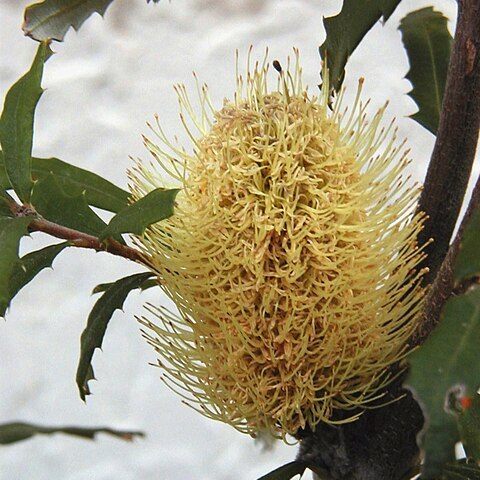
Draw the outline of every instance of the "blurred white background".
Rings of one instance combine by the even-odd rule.
[[[84,405],[79,398],[74,380],[79,351],[79,338],[95,299],[89,294],[97,283],[112,281],[139,270],[126,261],[103,253],[69,249],[54,261],[54,270],[42,271],[33,284],[16,297],[0,330],[0,423],[18,420],[54,425],[70,424],[144,430],[148,436],[131,444],[102,435],[94,442],[59,435],[37,438],[0,449],[0,480],[131,480],[253,480],[272,469],[295,458],[297,448],[278,443],[273,450],[265,452],[252,439],[223,424],[207,420],[185,406],[158,379],[160,371],[148,365],[156,356],[140,335],[134,314],[141,314],[144,301],[164,302],[158,292],[132,293],[121,312],[117,311],[109,326],[102,351],[97,350],[93,359],[97,382],[89,382],[93,394]],[[234,91],[235,49],[245,53],[252,44],[255,56],[262,57],[267,45],[272,57],[284,62],[294,46],[300,48],[305,83],[313,93],[319,81],[318,47],[324,40],[322,17],[338,13],[341,3],[337,0],[187,0],[146,4],[146,0],[115,0],[103,18],[94,14],[77,33],[70,30],[64,43],[52,46],[57,53],[46,64],[43,85],[46,90],[37,109],[34,153],[38,156],[55,156],[100,174],[126,188],[126,170],[131,164],[128,155],[146,157],[139,134],[148,132],[144,124],[157,112],[167,132],[182,136],[172,84],[182,82],[194,88],[192,70],[209,85],[212,98],[217,106]],[[404,79],[408,66],[397,28],[401,18],[411,10],[433,4],[454,20],[456,1],[405,0],[384,27],[377,25],[348,63],[345,85],[354,93],[359,75],[365,77],[365,97],[372,97],[372,111],[389,99],[388,118],[397,117],[400,138],[409,137],[413,174],[421,181],[433,143],[433,136],[406,117],[417,110],[412,100],[405,95],[411,85]],[[3,97],[11,84],[30,67],[37,44],[22,34],[20,27],[27,1],[0,0],[0,92]],[[35,240],[24,241],[23,249],[44,245],[46,240],[37,235]]]

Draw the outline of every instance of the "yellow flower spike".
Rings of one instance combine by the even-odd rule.
[[[167,186],[165,176],[181,187],[174,216],[152,227],[136,242],[148,257],[162,287],[179,311],[147,306],[154,323],[142,317],[146,337],[160,355],[164,381],[198,411],[252,435],[265,431],[282,438],[306,427],[313,429],[320,422],[335,423],[335,410],[351,411],[346,421],[356,420],[359,410],[381,403],[382,390],[394,379],[388,368],[402,360],[410,350],[408,340],[418,325],[424,293],[420,283],[423,272],[416,268],[424,256],[416,241],[424,216],[414,213],[420,189],[401,176],[408,162],[403,143],[397,147],[394,127],[381,128],[384,107],[369,121],[361,99],[361,82],[352,108],[342,108],[342,93],[331,110],[327,70],[319,97],[312,96],[303,88],[297,51],[294,66],[283,71],[276,61],[277,89],[269,89],[267,60],[248,69],[245,79],[238,72],[235,96],[215,112],[205,88],[196,83],[201,111],[197,118],[184,86],[177,87],[182,123],[194,147],[191,154],[170,141],[158,123],[154,131],[161,145],[144,140],[157,163],[145,167],[140,160],[130,174],[134,197],[141,197],[156,187]]]

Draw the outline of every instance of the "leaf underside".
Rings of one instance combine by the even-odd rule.
[[[143,437],[145,435],[142,432],[117,430],[104,427],[89,428],[68,426],[56,427],[47,427],[29,423],[17,422],[0,424],[0,445],[7,445],[28,439],[38,434],[49,434],[62,433],[93,440],[98,433],[103,433],[114,436],[126,441],[132,441],[135,436]]]
[[[441,12],[435,12],[431,6],[411,13],[401,20],[400,28],[403,43],[406,50],[410,65],[406,78],[411,82],[413,87],[409,94],[418,106],[419,111],[410,117],[434,134],[437,133],[440,116],[452,44],[453,40],[448,30],[447,19]]]
[[[91,362],[95,349],[101,347],[108,324],[115,310],[122,309],[126,298],[130,291],[141,287],[147,279],[154,275],[149,272],[132,275],[118,280],[110,285],[96,303],[89,315],[86,327],[81,335],[80,346],[80,356],[76,376],[76,381],[81,399],[85,401],[86,396],[90,394],[90,390],[88,385],[88,381],[94,379],[94,372]]]
[[[44,2],[38,3],[27,7],[24,14],[24,22],[22,26],[25,35],[29,36],[35,40],[41,41],[47,39],[51,39],[59,41],[63,41],[66,32],[72,27],[77,31],[88,17],[96,12],[103,16],[107,8],[113,0],[45,0]]]
[[[377,1],[365,0],[344,0],[341,12],[335,16],[322,19],[326,32],[326,40],[319,48],[322,59],[326,59],[329,72],[329,86],[338,91],[342,85],[345,73],[345,66],[350,56],[368,32],[382,17],[386,21],[400,2],[400,0],[381,0]]]

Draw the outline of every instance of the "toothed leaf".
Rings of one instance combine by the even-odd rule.
[[[149,193],[145,196],[121,211],[115,216],[111,220],[106,228],[101,234],[100,239],[104,239],[108,237],[124,233],[131,233],[141,235],[148,226],[167,218],[173,214],[174,204],[175,198],[179,190],[177,189],[167,190],[160,188]]]
[[[62,42],[66,33],[71,26],[77,31],[88,17],[96,12],[103,16],[107,8],[113,0],[46,0],[44,1],[27,7],[24,14],[24,23],[22,27],[25,34],[36,40],[40,41],[49,38]]]
[[[293,461],[280,467],[259,478],[258,480],[288,480],[292,479],[295,475],[303,475],[307,467],[305,463],[297,461]]]
[[[118,280],[109,286],[95,304],[88,318],[86,327],[81,336],[81,342],[80,357],[77,369],[76,377],[76,381],[81,399],[85,401],[86,396],[90,394],[88,382],[95,378],[93,368],[91,363],[95,349],[101,347],[108,324],[115,310],[122,309],[125,300],[130,291],[141,287],[153,274],[149,272],[132,275]]]
[[[152,278],[149,278],[143,282],[138,288],[142,291],[146,290],[150,288],[159,286],[159,284],[156,280]],[[95,294],[104,292],[110,288],[115,282],[108,282],[110,283],[105,283],[99,284],[93,289],[92,294]]]
[[[27,228],[32,219],[31,217],[18,217],[14,218],[0,218],[0,248],[1,252],[0,259],[0,316],[3,317],[7,309],[11,298],[10,293],[10,283],[12,273],[17,266],[19,261],[18,250],[19,252],[19,243],[21,238],[28,233]]]
[[[103,433],[114,436],[126,441],[132,441],[135,436],[144,437],[143,432],[118,430],[104,427],[89,428],[68,426],[56,427],[47,427],[29,423],[17,422],[0,424],[0,445],[7,445],[28,439],[38,434],[47,435],[58,433],[66,434],[93,440],[98,433]]]
[[[55,258],[62,250],[68,246],[68,242],[64,242],[56,245],[51,245],[23,256],[19,260],[14,266],[11,273],[8,291],[9,298],[8,303],[12,300],[19,291],[26,285],[42,270],[51,266]],[[5,312],[0,312],[3,316]]]
[[[344,0],[342,9],[338,15],[332,17],[324,18],[323,21],[326,32],[326,40],[320,47],[320,53],[322,58],[327,60],[329,71],[330,86],[337,91],[339,90],[343,81],[345,73],[345,66],[350,56],[368,32],[382,17],[386,21],[400,2],[400,0],[381,0],[377,1],[365,0]]]
[[[408,14],[401,22],[400,27],[403,42],[409,59],[410,67],[406,77],[411,82],[413,87],[409,94],[418,106],[419,111],[410,117],[434,134],[437,132],[440,117],[452,42],[452,38],[448,30],[446,17],[440,12],[434,11],[432,7],[427,7]]]
[[[480,351],[478,347],[480,336],[480,287],[474,287],[465,294],[451,298],[446,304],[439,324],[422,347],[413,353],[410,358],[411,368],[407,382],[413,389],[422,407],[427,420],[428,430],[420,441],[425,454],[425,463],[422,478],[427,479],[435,478],[441,474],[444,464],[455,460],[454,448],[456,443],[460,438],[456,423],[457,415],[455,409],[451,407],[452,401],[459,390],[466,395],[474,395],[480,384],[478,369],[480,362]]]
[[[71,196],[63,191],[56,178],[53,174],[48,174],[47,176],[36,182],[33,191],[31,201],[36,210],[46,219],[53,222],[97,237],[105,228],[106,224],[88,205],[83,193]]]
[[[43,91],[41,85],[44,64],[50,53],[47,42],[42,42],[39,46],[34,60],[30,70],[11,87],[6,96],[2,113],[0,119],[0,143],[3,153],[5,167],[4,171],[11,185],[22,201],[27,202],[30,198],[33,183],[31,171],[32,158],[31,158],[33,139],[34,115],[36,106]],[[4,177],[1,182],[4,183]]]
[[[128,206],[130,193],[113,184],[104,178],[92,172],[72,165],[55,158],[33,158],[32,173],[35,179],[43,179],[50,173],[54,174],[55,178],[62,189],[72,195],[79,195],[84,192],[86,202],[90,205],[109,211],[116,213]]]
[[[92,206],[116,213],[128,206],[130,195],[128,191],[124,190],[102,177],[94,173],[67,163],[57,158],[39,158],[33,157],[31,172],[34,180],[42,180],[50,174],[53,174],[58,184],[64,192],[68,192],[71,195],[79,195],[84,193],[86,202]],[[12,187],[5,172],[5,167],[3,158],[3,154],[0,150],[0,189],[6,190]]]

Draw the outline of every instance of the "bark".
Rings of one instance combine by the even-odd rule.
[[[425,180],[419,206],[429,217],[419,238],[419,243],[423,244],[432,237],[434,241],[425,249],[428,256],[426,263],[430,270],[425,280],[428,285],[434,280],[447,253],[452,235],[460,212],[475,156],[478,139],[480,120],[480,70],[479,65],[480,43],[480,2],[476,0],[459,0],[457,24],[443,101],[441,116],[436,141]]]

